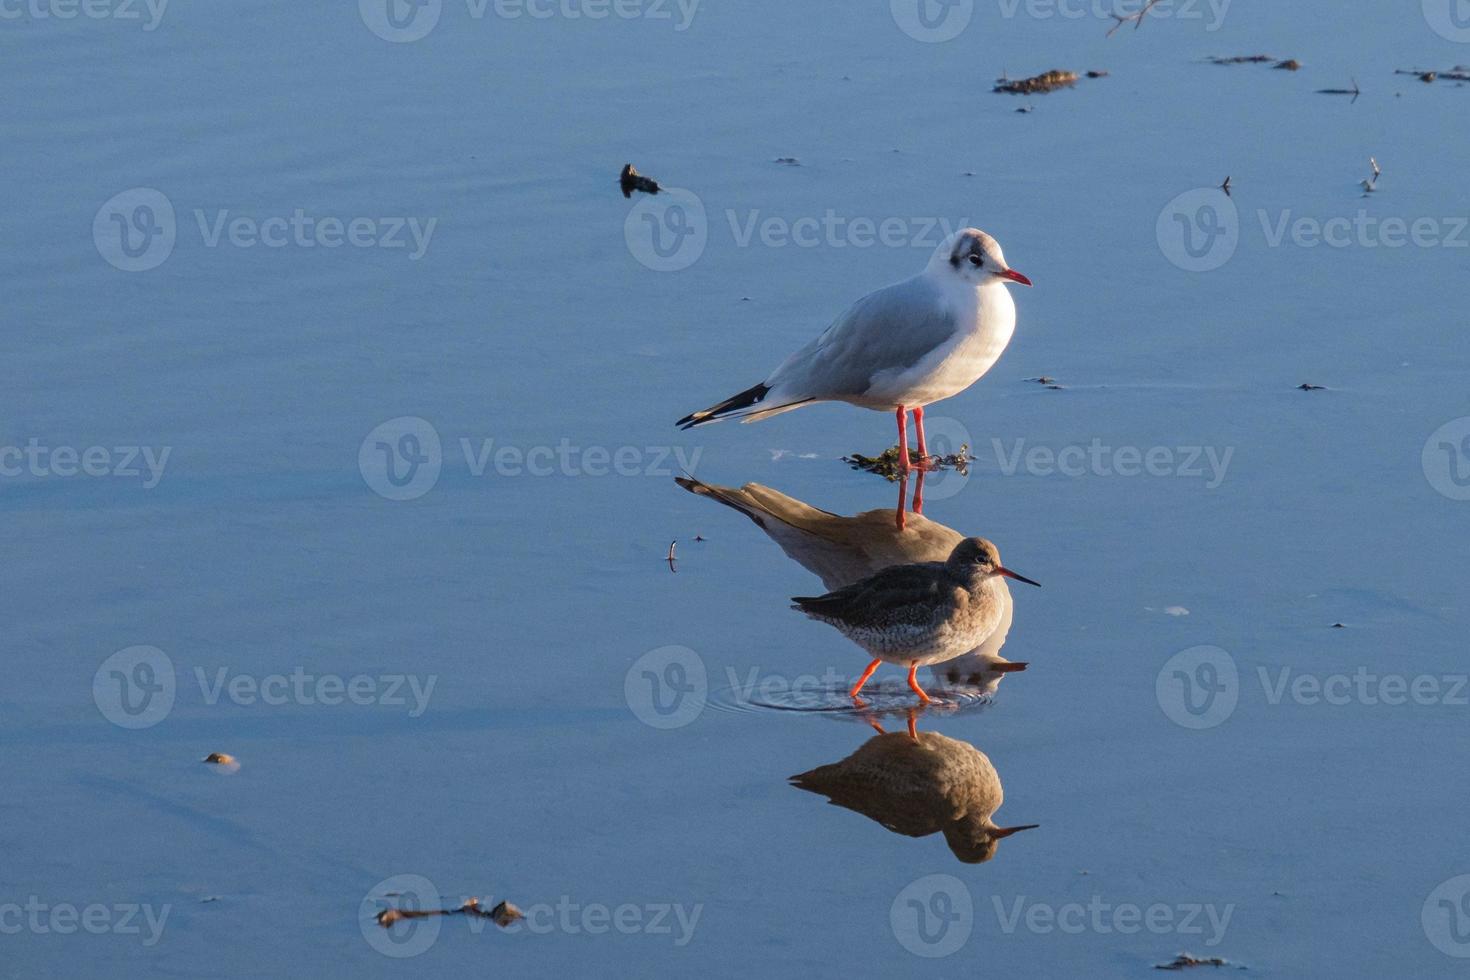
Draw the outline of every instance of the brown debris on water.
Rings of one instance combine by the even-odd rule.
[[[657,181],[638,173],[632,164],[628,162],[620,173],[619,183],[624,198],[629,198],[636,191],[652,194],[658,194],[661,189]]]
[[[993,93],[1022,95],[1045,94],[1059,89],[1073,87],[1080,77],[1075,72],[1063,70],[1053,70],[1027,78],[1012,80],[1004,76],[997,80],[993,89]]]
[[[1207,59],[1210,64],[1226,66],[1245,64],[1261,64],[1278,62],[1277,57],[1270,55],[1260,54],[1248,56],[1232,56],[1228,57],[1212,56]]]
[[[1414,69],[1410,70],[1396,69],[1394,74],[1414,76],[1424,83],[1432,83],[1440,79],[1458,82],[1470,82],[1470,67],[1458,65],[1451,69],[1439,71]]]
[[[454,909],[424,910],[411,910],[392,908],[384,909],[377,914],[376,920],[382,928],[389,928],[398,921],[440,916],[463,915],[490,919],[503,929],[524,916],[520,909],[507,901],[502,901],[489,910],[484,909],[477,898],[471,897],[461,907]]]
[[[1179,954],[1175,959],[1165,964],[1156,964],[1154,969],[1175,971],[1193,967],[1206,966],[1222,967],[1230,965],[1228,961],[1220,957],[1202,958],[1197,958],[1188,954]]]
[[[1273,68],[1277,70],[1281,70],[1296,71],[1300,70],[1302,66],[1300,62],[1295,59],[1286,59],[1274,65]]]
[[[223,774],[233,774],[239,771],[241,765],[234,757],[226,753],[212,752],[201,761],[216,767],[213,771]]]
[[[857,453],[842,457],[843,462],[848,463],[852,469],[876,474],[893,483],[903,478],[898,447],[893,446],[874,458]],[[962,475],[968,475],[968,464],[976,459],[969,454],[969,445],[960,445],[958,452],[947,455],[932,455],[928,457],[930,471],[951,469]],[[909,448],[910,465],[916,467],[925,459],[915,449]]]

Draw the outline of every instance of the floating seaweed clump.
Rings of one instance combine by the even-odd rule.
[[[894,446],[874,458],[856,453],[841,458],[854,469],[877,474],[892,483],[903,477],[898,447]],[[910,463],[915,469],[924,464],[929,471],[952,469],[964,476],[968,474],[968,464],[976,459],[969,452],[968,444],[960,446],[958,452],[947,455],[931,455],[926,459],[913,449],[909,450]]]
[[[1043,94],[1075,85],[1079,77],[1076,72],[1060,70],[1051,70],[1036,76],[1014,80],[1003,77],[997,81],[993,92],[998,93],[1028,95],[1031,94]]]
[[[1188,954],[1179,954],[1174,960],[1164,964],[1156,964],[1155,969],[1176,971],[1188,968],[1203,966],[1211,966],[1220,967],[1229,965],[1228,961],[1220,957],[1204,958],[1197,958]]]

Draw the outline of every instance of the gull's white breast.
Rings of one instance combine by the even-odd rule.
[[[954,335],[907,368],[894,368],[874,375],[872,387],[865,393],[868,399],[910,407],[927,405],[952,396],[966,389],[987,372],[997,362],[1013,335],[1016,315],[1014,303],[1005,286],[995,283],[979,289],[971,287],[949,290],[945,298],[951,305],[955,321],[959,326]]]

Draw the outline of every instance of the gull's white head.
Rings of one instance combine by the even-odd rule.
[[[1025,276],[1009,268],[998,242],[988,234],[975,228],[966,228],[952,234],[931,256],[927,269],[931,274],[957,276],[974,285],[998,284],[1008,281],[1031,286],[1031,281]]]

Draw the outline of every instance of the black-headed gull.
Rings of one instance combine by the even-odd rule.
[[[1009,268],[997,240],[977,229],[968,228],[952,234],[933,254],[921,274],[873,292],[856,302],[817,338],[787,358],[764,381],[704,410],[686,416],[678,422],[683,429],[732,417],[750,422],[816,402],[840,401],[869,409],[896,412],[901,466],[909,467],[905,412],[913,411],[920,458],[927,456],[923,425],[923,407],[966,390],[995,364],[1014,333],[1016,311],[1005,283],[1032,284],[1027,277]]]

